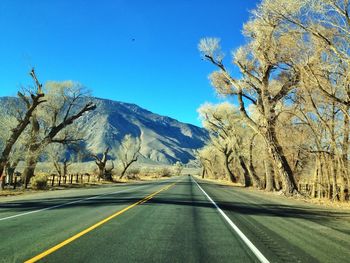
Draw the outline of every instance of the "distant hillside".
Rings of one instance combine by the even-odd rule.
[[[85,115],[77,121],[81,130],[85,132],[86,136],[87,148],[96,153],[100,153],[104,151],[107,146],[112,147],[117,147],[122,138],[127,134],[130,134],[141,138],[141,152],[143,156],[140,161],[170,164],[180,161],[186,163],[195,158],[194,154],[196,149],[201,148],[204,144],[208,136],[207,132],[203,129],[193,125],[182,123],[174,119],[156,114],[146,110],[134,104],[120,102],[96,98],[93,99],[97,106],[96,110]],[[2,115],[6,111],[6,103],[16,98],[2,97],[0,100],[0,111]]]

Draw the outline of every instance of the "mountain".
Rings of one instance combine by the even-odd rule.
[[[97,98],[91,98],[97,107],[95,111],[87,113],[77,121],[78,129],[86,134],[86,144],[88,149],[95,153],[102,153],[108,147],[114,148],[118,146],[123,137],[127,134],[141,138],[141,156],[140,161],[153,163],[172,164],[179,160],[183,163],[187,163],[195,158],[195,150],[201,148],[204,144],[208,137],[207,132],[202,128],[189,124],[182,123],[174,119],[156,114],[137,106],[138,105]],[[8,97],[2,97],[0,100],[0,114],[6,112],[6,105],[9,101],[13,103],[14,98]]]

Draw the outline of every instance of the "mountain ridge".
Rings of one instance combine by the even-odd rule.
[[[140,137],[141,141],[141,154],[140,161],[145,162],[167,164],[172,164],[178,161],[183,163],[187,163],[195,159],[195,150],[203,147],[208,137],[207,133],[204,129],[192,124],[183,123],[173,118],[154,113],[135,104],[102,98],[91,97],[87,99],[95,103],[97,107],[95,111],[89,112],[82,116],[77,122],[78,129],[82,131],[86,136],[86,145],[89,150],[95,153],[101,153],[108,147],[113,149],[117,147],[122,139],[126,134],[130,134],[134,137]],[[15,97],[0,97],[1,106],[7,101],[11,101]],[[2,112],[7,109],[2,106]]]

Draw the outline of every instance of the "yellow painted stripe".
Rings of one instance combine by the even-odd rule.
[[[135,203],[121,210],[102,220],[88,228],[69,238],[62,242],[47,250],[28,260],[24,262],[27,263],[31,263],[36,262],[41,259],[54,252],[77,239],[91,231],[104,224],[114,218],[122,214],[132,208],[140,204],[144,203],[148,201],[153,197],[163,191],[167,190],[171,187],[177,183],[175,182],[149,195]]]

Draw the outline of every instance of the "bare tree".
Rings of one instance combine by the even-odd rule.
[[[249,166],[247,160],[249,142],[246,140],[250,137],[248,135],[252,132],[251,128],[244,126],[238,110],[234,105],[227,103],[222,103],[217,105],[205,104],[198,110],[202,119],[203,126],[210,132],[211,144],[225,155],[223,166],[225,167],[226,172],[230,177],[232,182],[238,181],[235,175],[231,170],[229,165],[232,161],[236,162],[237,172],[239,171],[238,167],[240,167],[241,173],[243,176],[242,180],[245,185],[248,186],[253,182],[254,186],[260,187],[260,179],[256,174],[253,168]]]
[[[293,1],[285,0],[264,0],[253,13],[257,16],[268,18],[279,23],[275,23],[275,31],[283,32],[287,39],[299,34],[303,36],[299,49],[304,55],[297,58],[290,62],[300,71],[301,85],[298,90],[306,100],[301,102],[298,108],[300,120],[317,138],[317,143],[303,147],[302,152],[306,150],[315,160],[315,174],[317,178],[316,185],[324,192],[333,199],[345,199],[344,193],[349,186],[349,160],[350,84],[349,74],[350,58],[350,21],[349,17],[350,9],[350,2],[341,0],[324,1],[314,0]],[[286,41],[285,46],[291,46]],[[315,126],[315,118],[317,123]]]
[[[216,164],[218,161],[219,157],[217,153],[217,150],[211,143],[207,144],[201,149],[197,151],[197,156],[202,166],[202,178],[209,177],[215,177],[215,171],[219,170],[217,166],[216,168]]]
[[[50,144],[45,150],[45,154],[47,155],[48,159],[52,164],[55,170],[58,174],[58,175],[63,177],[68,175],[68,168],[73,164],[71,156],[69,156],[68,151],[69,151],[68,146],[61,144]]]
[[[19,98],[26,104],[26,109],[23,115],[18,117],[16,126],[12,130],[8,138],[5,143],[2,151],[0,157],[0,176],[1,187],[3,190],[4,184],[4,179],[3,173],[6,166],[8,162],[9,156],[14,145],[20,136],[26,128],[30,123],[30,120],[37,107],[45,101],[43,99],[44,95],[42,92],[42,88],[41,84],[37,80],[37,78],[34,69],[30,73],[31,77],[33,78],[36,84],[36,89],[34,93],[32,93],[28,96],[18,91]]]
[[[245,26],[245,33],[249,40],[247,45],[238,49],[233,55],[233,59],[236,66],[240,69],[242,76],[240,79],[234,78],[229,72],[223,62],[223,58],[218,39],[213,39],[207,38],[200,41],[199,48],[205,58],[215,65],[219,70],[212,73],[211,78],[212,84],[218,93],[227,96],[236,96],[239,103],[239,109],[242,119],[256,132],[262,136],[283,180],[284,191],[288,196],[298,189],[293,174],[293,173],[278,139],[276,133],[276,127],[279,115],[278,107],[283,104],[287,97],[296,87],[300,80],[300,75],[298,70],[291,64],[291,59],[299,55],[296,47],[298,42],[303,36],[295,34],[294,39],[287,39],[290,41],[289,46],[283,45],[285,40],[283,31],[279,32],[275,32],[275,25],[278,21],[256,15]],[[263,122],[260,124],[253,120],[248,114],[246,105],[247,101],[256,107],[261,114]]]
[[[183,168],[184,168],[182,163],[178,161],[174,164],[174,168],[175,174],[176,176],[180,176],[183,170]]]
[[[108,146],[104,152],[103,152],[102,156],[100,155],[94,154],[90,155],[95,159],[95,162],[98,167],[99,173],[99,178],[106,180],[111,181],[113,180],[112,175],[112,171],[114,168],[114,164],[112,160],[111,161],[111,167],[109,168],[107,168],[108,157],[108,153],[110,149]]]
[[[83,139],[79,133],[73,132],[68,128],[72,128],[73,123],[87,112],[97,109],[93,102],[88,100],[82,87],[80,84],[69,81],[64,82],[48,82],[45,87],[47,100],[47,103],[41,107],[37,109],[37,111],[31,118],[31,135],[29,147],[27,152],[25,168],[22,176],[23,176],[25,187],[33,175],[39,158],[41,154],[47,146],[52,143],[58,143],[65,144],[79,141]]]
[[[329,1],[311,0],[294,1],[284,0],[264,0],[254,13],[260,16],[269,16],[270,18],[279,22],[276,26],[277,29],[285,31],[290,36],[295,33],[304,35],[303,42],[302,51],[305,55],[303,57],[302,72],[306,80],[313,83],[312,87],[318,89],[324,96],[338,104],[345,106],[350,106],[350,88],[349,84],[348,71],[350,64],[350,21],[349,17],[350,9],[350,2],[347,0],[333,0]],[[334,86],[337,86],[337,92],[334,92]]]
[[[137,161],[140,154],[141,146],[141,142],[140,138],[134,138],[129,134],[127,134],[122,140],[118,149],[116,155],[121,164],[122,168],[122,170],[119,178],[122,179],[124,176],[127,170],[133,163]]]
[[[252,139],[248,149],[249,154],[243,154],[244,160],[249,160],[248,171],[261,177],[265,175],[265,185],[267,190],[280,189],[281,182],[285,194],[294,194],[298,185],[305,184],[312,197],[324,197],[335,200],[345,200],[348,196],[350,181],[349,171],[350,107],[350,80],[349,76],[350,56],[350,18],[350,2],[341,0],[324,1],[314,0],[291,1],[287,0],[263,0],[253,12],[251,18],[244,26],[244,33],[248,40],[247,44],[233,52],[233,62],[242,74],[238,79],[229,74],[230,70],[225,63],[218,39],[209,38],[201,40],[199,47],[204,57],[217,67],[218,71],[211,74],[211,81],[218,94],[226,96],[235,96],[239,104],[240,117],[244,124],[251,127],[254,132],[247,134]],[[264,162],[257,162],[253,157],[259,155]],[[233,134],[228,135],[232,140]],[[204,158],[202,163],[207,163]]]

